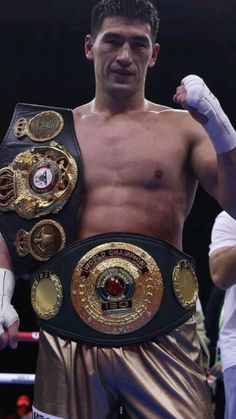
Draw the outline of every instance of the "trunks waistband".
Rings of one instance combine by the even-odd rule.
[[[194,314],[198,292],[198,286],[194,266],[194,259],[163,240],[143,235],[130,233],[107,233],[98,235],[79,241],[68,246],[34,273],[32,282],[31,297],[33,307],[37,315],[39,326],[50,333],[73,340],[106,346],[122,346],[152,339],[168,332],[182,324]]]

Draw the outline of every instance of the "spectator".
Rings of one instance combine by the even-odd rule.
[[[236,221],[223,210],[216,218],[213,228],[209,256],[210,270],[213,282],[220,288],[226,289],[224,304],[224,319],[222,328],[220,330],[219,339],[219,343],[225,392],[225,419],[235,419],[236,415]]]
[[[32,418],[31,403],[30,399],[27,395],[23,394],[21,394],[17,399],[16,401],[15,412],[6,417],[6,419],[30,419]]]

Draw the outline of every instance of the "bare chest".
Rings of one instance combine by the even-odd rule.
[[[173,129],[167,127],[163,124],[155,125],[140,121],[131,122],[119,121],[113,124],[107,123],[100,124],[95,122],[94,124],[80,123],[76,124],[76,132],[83,158],[85,175],[85,181],[87,186],[97,185],[98,182],[113,184],[147,186],[165,185],[166,186],[181,176],[187,159],[186,145],[173,125]]]

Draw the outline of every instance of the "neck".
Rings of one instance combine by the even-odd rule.
[[[147,107],[147,101],[144,96],[143,92],[139,93],[139,92],[132,95],[128,94],[125,92],[114,92],[114,94],[107,93],[96,88],[96,93],[93,102],[93,112],[101,112],[108,111],[112,114],[123,113],[132,111],[143,110]]]

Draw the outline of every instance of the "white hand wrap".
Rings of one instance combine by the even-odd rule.
[[[11,304],[11,300],[14,290],[15,284],[15,280],[13,272],[4,268],[0,268],[0,335],[4,333],[4,327],[8,329],[17,320],[19,324],[19,318],[17,313],[14,308]]]
[[[187,91],[186,106],[195,108],[198,112],[206,117],[206,123],[203,125],[208,134],[211,139],[217,154],[225,153],[236,147],[236,133],[227,116],[222,109],[220,104],[216,97],[214,96],[201,78],[195,75],[189,75],[182,80],[181,83]]]

